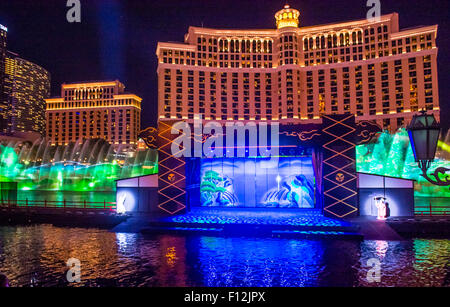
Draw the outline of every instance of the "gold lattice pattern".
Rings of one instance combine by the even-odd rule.
[[[332,199],[332,203],[327,205],[324,210],[329,213],[340,218],[350,215],[359,209],[348,202],[357,195],[357,191],[351,188],[354,184],[357,178],[355,173],[349,170],[354,169],[355,165],[355,159],[351,156],[351,152],[355,150],[356,145],[347,139],[357,130],[344,122],[354,117],[352,115],[339,120],[331,117],[325,117],[333,123],[322,131],[327,136],[332,140],[324,144],[323,148],[330,152],[326,153],[327,158],[323,160],[324,165],[328,166],[332,171],[327,174],[323,179],[333,184],[332,188],[326,189],[324,195]],[[337,144],[345,144],[344,148],[337,150],[333,147]],[[333,163],[337,158],[341,161],[345,161],[344,165],[338,166],[339,163]],[[344,134],[336,133],[336,130],[343,133]],[[341,195],[336,195],[336,193]]]
[[[158,207],[162,210],[172,215],[186,208],[184,201],[180,201],[180,198],[186,194],[184,187],[179,185],[186,179],[184,169],[185,163],[184,158],[178,158],[171,154],[171,150],[173,140],[165,136],[171,135],[172,126],[163,122],[159,122],[159,132],[158,136],[160,144],[159,149],[159,155],[160,159],[159,164],[159,174],[160,188],[157,192],[165,198],[165,200],[159,203]],[[180,134],[185,132],[177,130]],[[183,149],[178,152],[181,153],[185,150]]]

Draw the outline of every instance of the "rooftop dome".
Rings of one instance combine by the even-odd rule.
[[[292,8],[291,9],[289,5],[285,5],[283,9],[279,11],[275,14],[277,29],[288,27],[296,27],[296,29],[299,25],[299,20],[300,12],[297,10]]]

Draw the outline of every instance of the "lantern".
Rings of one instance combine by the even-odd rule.
[[[436,168],[431,176],[427,175],[427,170],[430,168],[431,164],[434,160],[440,131],[440,126],[433,115],[427,114],[424,110],[418,114],[414,115],[412,120],[407,129],[409,136],[415,159],[422,172],[422,176],[432,184],[442,186],[450,186],[450,177],[448,173],[450,170],[444,167],[440,167]]]
[[[414,115],[412,120],[410,124],[407,129],[408,131],[411,144],[416,162],[423,162],[430,163],[434,160],[439,136],[440,132],[440,127],[433,114],[428,114],[423,110],[420,114]]]

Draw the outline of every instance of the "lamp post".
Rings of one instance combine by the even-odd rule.
[[[415,159],[422,172],[422,175],[426,180],[435,185],[442,186],[450,186],[450,176],[446,175],[446,173],[449,169],[442,167],[437,168],[433,174],[430,175],[435,178],[433,179],[427,175],[427,171],[434,160],[440,131],[440,126],[433,114],[428,114],[424,111],[422,111],[418,114],[414,115],[410,124],[407,128]]]

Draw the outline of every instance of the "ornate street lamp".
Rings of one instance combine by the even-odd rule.
[[[446,175],[446,172],[450,170],[443,167],[437,168],[431,176],[435,178],[433,179],[428,176],[427,171],[434,160],[440,131],[440,126],[433,114],[428,114],[424,111],[422,111],[418,114],[414,115],[410,124],[407,128],[415,159],[422,172],[422,176],[434,185],[445,186],[450,186],[450,176]],[[444,179],[440,178],[440,175],[445,178]]]

